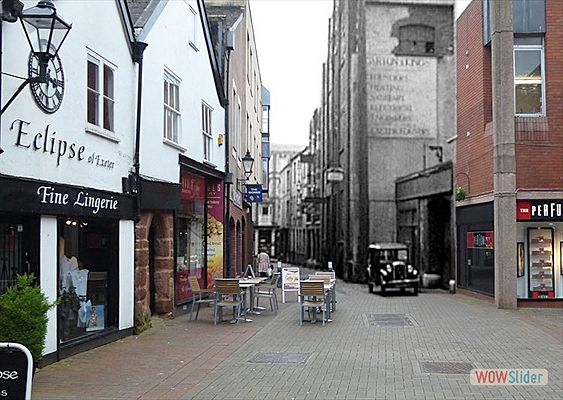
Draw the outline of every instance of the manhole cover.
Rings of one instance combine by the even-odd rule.
[[[248,362],[255,363],[279,363],[298,364],[302,364],[306,361],[310,354],[311,353],[294,353],[272,352],[268,352],[264,353],[258,353]]]
[[[405,314],[368,314],[367,316],[368,326],[378,326],[383,327],[388,326],[395,327],[414,326],[413,321]]]
[[[448,374],[469,374],[474,367],[473,364],[464,362],[420,362],[421,368],[423,373]]]

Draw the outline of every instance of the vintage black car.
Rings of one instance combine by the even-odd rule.
[[[390,288],[399,288],[402,290],[406,288],[412,288],[415,295],[418,295],[419,283],[419,271],[409,263],[408,247],[400,243],[377,243],[369,246],[368,251],[367,280],[369,292],[373,294],[375,286],[380,286],[381,294],[385,294],[386,290]]]

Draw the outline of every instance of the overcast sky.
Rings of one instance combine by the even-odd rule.
[[[262,83],[271,92],[271,118],[270,127],[272,143],[307,145],[309,124],[314,111],[321,103],[322,65],[327,56],[328,20],[332,14],[333,0],[250,0],[253,23],[257,47]],[[470,0],[456,0],[456,18],[465,8]]]

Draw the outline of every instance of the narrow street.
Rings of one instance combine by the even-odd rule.
[[[275,317],[269,309],[249,323],[212,325],[212,308],[203,308],[197,321],[188,321],[187,314],[172,320],[156,319],[156,326],[148,332],[121,340],[48,366],[35,374],[33,399],[289,399],[560,399],[563,391],[563,314],[561,310],[542,309],[510,311],[499,310],[492,303],[460,294],[451,295],[445,291],[422,291],[419,296],[391,294],[386,297],[370,294],[364,285],[346,283],[339,280],[337,284],[337,311],[332,316],[333,322],[324,326],[320,323],[299,325],[299,310],[294,297],[290,295],[291,301],[280,305],[280,312]],[[548,386],[472,386],[469,381],[470,368],[543,368],[549,370]],[[386,326],[376,326],[381,320]]]

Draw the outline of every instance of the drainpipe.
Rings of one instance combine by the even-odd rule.
[[[229,34],[233,33],[230,29],[227,33],[227,42],[225,62],[225,97],[224,102],[225,106],[225,110],[224,114],[225,118],[225,170],[226,179],[225,184],[225,213],[224,230],[225,236],[224,240],[226,263],[226,276],[227,278],[231,277],[232,265],[231,266],[230,216],[230,191],[233,180],[230,170],[229,160],[230,158],[230,142],[229,138],[230,134],[229,121],[229,96],[230,52],[235,48],[229,46]]]
[[[134,175],[133,179],[135,187],[136,201],[136,215],[135,222],[137,223],[140,219],[141,214],[140,171],[140,144],[141,122],[142,89],[143,67],[143,53],[147,46],[147,43],[136,41],[131,43],[133,53],[132,57],[134,62],[138,64],[138,76],[137,99],[136,124],[134,163]]]

